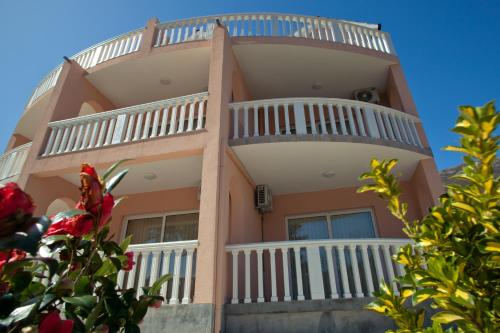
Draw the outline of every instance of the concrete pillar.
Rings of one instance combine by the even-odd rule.
[[[48,126],[49,122],[78,117],[81,106],[84,102],[93,101],[99,104],[105,110],[110,110],[115,108],[111,101],[93,86],[85,77],[87,73],[79,64],[72,60],[64,62],[59,78],[50,95],[47,106],[42,110],[43,114],[37,127],[37,130],[34,135],[31,148],[18,181],[19,187],[24,188],[27,182],[28,177],[31,172],[31,168],[35,163],[45,146],[48,134]]]
[[[194,303],[212,304],[214,310],[213,331],[219,332],[222,324],[222,310],[224,302],[224,298],[226,271],[226,256],[224,247],[227,239],[229,219],[227,215],[229,200],[229,184],[225,170],[227,156],[225,150],[227,145],[229,129],[229,117],[228,104],[231,98],[233,66],[233,57],[230,39],[224,27],[216,27],[213,34],[209,73],[209,96],[207,108],[207,139],[203,154],[202,179],[200,202],[198,239],[199,243],[197,258],[196,274],[197,278],[194,299]]]
[[[143,33],[142,40],[139,51],[138,52],[138,57],[149,54],[151,51],[155,42],[156,37],[157,25],[160,21],[156,18],[153,18],[149,19],[146,25],[145,29]]]
[[[418,210],[421,218],[426,215],[431,207],[438,204],[438,197],[444,193],[444,188],[440,176],[433,158],[428,158],[419,161],[415,171],[411,179],[411,188],[413,189],[419,205]]]

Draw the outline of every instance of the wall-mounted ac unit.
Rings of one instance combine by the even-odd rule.
[[[370,103],[377,104],[380,102],[379,94],[377,88],[364,88],[366,89],[361,89],[353,91],[354,99],[356,100]]]
[[[263,185],[258,185],[256,186],[255,195],[255,208],[259,210],[262,213],[268,212],[272,211],[272,194],[268,186],[269,185],[261,184]]]

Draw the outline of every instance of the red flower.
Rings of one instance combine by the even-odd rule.
[[[80,173],[81,187],[80,186],[81,196],[79,206],[95,215],[99,212],[99,208],[103,201],[103,182],[99,178],[95,169],[91,166],[87,164],[82,164]]]
[[[26,252],[20,250],[14,249],[7,252],[0,252],[0,271],[5,263],[10,262],[8,263],[14,262],[18,260],[23,259],[26,257]]]
[[[33,214],[34,208],[33,202],[31,197],[26,193],[20,189],[16,183],[10,182],[0,189],[0,220],[10,217],[19,213],[23,215]]]
[[[127,252],[123,255],[127,256],[127,263],[125,267],[123,269],[126,271],[130,271],[133,267],[135,263],[133,260],[133,256],[134,256],[132,252]]]
[[[38,328],[38,333],[71,333],[73,329],[74,322],[71,320],[61,320],[58,312],[54,311],[49,313],[42,319]]]
[[[89,215],[77,215],[72,217],[63,219],[50,225],[45,235],[45,236],[58,235],[63,235],[68,234],[76,237],[80,237],[87,234],[92,230],[93,226],[93,218]]]
[[[2,268],[5,263],[8,262],[9,257],[8,254],[4,252],[0,252],[0,272]]]

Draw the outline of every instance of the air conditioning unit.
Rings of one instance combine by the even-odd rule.
[[[355,101],[356,100],[375,104],[378,104],[380,100],[377,88],[366,88],[364,89],[360,89],[353,92]]]
[[[255,195],[255,208],[259,210],[262,213],[268,212],[272,211],[272,195],[271,191],[268,186],[269,185],[261,184],[263,185],[258,185],[256,186]]]

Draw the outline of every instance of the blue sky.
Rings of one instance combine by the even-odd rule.
[[[0,0],[0,74],[0,95],[2,106],[2,118],[0,136],[0,146],[5,147],[33,89],[42,77],[61,62],[63,56],[70,56],[87,47],[108,38],[145,25],[149,17],[158,17],[160,21],[222,13],[247,12],[272,12],[293,13],[322,16],[374,23],[382,23],[383,30],[390,32],[415,100],[440,169],[458,164],[461,160],[459,155],[442,151],[441,147],[458,141],[457,136],[449,131],[457,115],[457,106],[462,104],[479,105],[493,99],[498,99],[500,94],[500,1],[434,0],[407,1],[403,0],[359,1],[355,0],[299,1],[218,1],[147,1],[113,0],[60,1]]]

